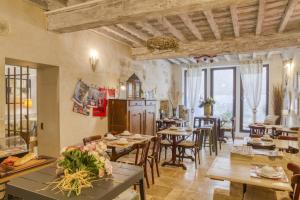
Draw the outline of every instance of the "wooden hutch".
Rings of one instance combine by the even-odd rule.
[[[156,127],[156,101],[152,100],[131,100],[111,99],[108,103],[108,130],[111,132],[115,132],[120,133],[126,130],[130,131],[131,133],[140,134],[154,135]]]
[[[156,128],[156,100],[144,100],[142,97],[141,82],[137,75],[133,74],[126,82],[126,95],[127,99],[124,100],[120,99],[113,99],[109,100],[108,105],[108,130],[111,132],[115,132],[120,133],[127,130],[135,134],[141,134],[154,135]]]

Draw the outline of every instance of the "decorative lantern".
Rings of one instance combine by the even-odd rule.
[[[141,98],[141,92],[142,94],[141,86],[141,82],[140,80],[135,73],[126,81],[126,89],[127,87],[126,94],[128,95],[126,95],[128,99],[137,99]]]

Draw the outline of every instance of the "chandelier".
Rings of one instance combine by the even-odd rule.
[[[167,36],[156,36],[147,40],[146,45],[149,50],[152,51],[158,50],[159,51],[176,51],[179,47],[178,41],[175,38]]]

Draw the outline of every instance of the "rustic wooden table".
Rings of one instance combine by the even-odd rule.
[[[193,132],[192,131],[180,130],[173,130],[169,128],[161,131],[157,133],[159,134],[166,135],[170,136],[171,140],[172,148],[172,158],[170,161],[166,161],[161,165],[163,166],[167,165],[181,167],[186,170],[186,166],[182,163],[181,163],[179,158],[177,163],[176,161],[177,161],[176,157],[177,157],[176,153],[176,149],[177,149],[179,143],[185,139],[186,137],[191,136]],[[179,139],[177,138],[182,137]]]
[[[122,163],[118,163],[112,162],[113,168],[113,174],[111,179],[101,180],[93,182],[93,188],[83,189],[80,196],[75,196],[67,197],[67,195],[60,192],[55,191],[51,191],[51,188],[40,190],[46,187],[48,182],[54,181],[56,179],[54,166],[43,169],[26,175],[15,179],[11,181],[7,184],[7,193],[14,196],[19,197],[25,200],[31,200],[35,199],[44,200],[62,200],[66,199],[86,200],[90,199],[101,200],[107,200],[116,198],[118,195],[135,184],[139,182],[140,199],[143,200],[145,199],[144,187],[143,178],[143,169],[139,167]]]

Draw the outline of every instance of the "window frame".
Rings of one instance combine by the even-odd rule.
[[[184,72],[184,106],[188,107],[187,106],[187,69],[185,69]],[[204,98],[207,98],[207,69],[202,69],[201,73],[204,72]]]
[[[243,123],[244,105],[244,94],[242,82],[241,75],[240,77],[240,126],[239,128],[241,132],[250,132],[250,131],[243,128]],[[265,64],[262,66],[266,68],[266,116],[268,115],[269,111],[269,64]]]
[[[236,81],[236,66],[232,66],[234,67],[229,67],[215,68],[211,68],[210,71],[211,75],[210,88],[210,95],[213,99],[214,97],[213,95],[214,91],[214,71],[223,70],[233,70],[233,101],[233,117],[236,117],[236,86],[237,88]],[[214,106],[212,106],[212,115],[214,115]]]

